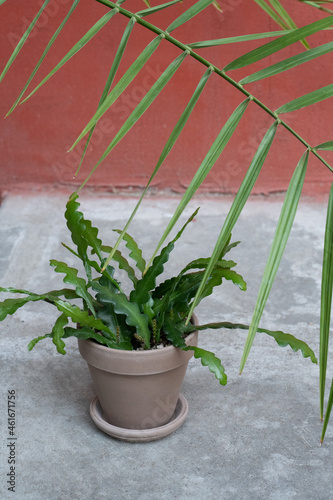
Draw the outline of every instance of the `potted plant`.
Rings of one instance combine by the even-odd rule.
[[[44,338],[51,338],[59,354],[65,354],[65,338],[77,337],[81,355],[87,361],[97,395],[92,402],[90,412],[96,425],[111,436],[130,441],[146,441],[165,436],[181,425],[187,414],[187,403],[180,390],[189,359],[193,355],[212,371],[223,386],[228,382],[221,360],[213,353],[198,347],[198,331],[210,328],[248,328],[244,325],[223,322],[199,325],[195,316],[189,317],[189,310],[211,259],[201,258],[189,262],[176,276],[163,280],[163,272],[171,252],[187,226],[197,214],[197,209],[177,234],[161,251],[148,267],[136,242],[127,232],[123,236],[130,259],[135,263],[136,271],[120,251],[103,244],[98,235],[98,230],[79,210],[78,194],[74,193],[67,203],[65,216],[75,249],[63,244],[79,261],[85,273],[85,278],[78,276],[79,270],[57,260],[51,260],[50,264],[56,272],[64,275],[63,282],[71,287],[38,294],[30,291],[10,287],[0,288],[1,292],[19,294],[20,298],[9,298],[0,303],[0,321],[27,303],[41,300],[56,307],[60,313],[50,333],[38,336],[29,343],[29,351]],[[231,243],[229,238],[210,274],[199,300],[208,296],[225,280],[230,280],[242,290],[246,290],[246,282],[234,269],[236,262],[225,259],[226,254],[240,242]],[[316,363],[315,354],[305,343],[281,332],[265,331],[283,346],[288,344],[295,350],[301,349],[304,357],[309,357]],[[126,294],[117,276],[115,265],[125,273],[131,286],[130,294]],[[77,305],[78,298],[82,306]]]
[[[96,22],[27,97],[23,98],[30,83],[79,1],[75,0],[51,39],[10,112],[22,101],[28,99],[107,24],[121,17],[128,20],[111,66],[109,75],[96,112],[84,128],[71,149],[88,134],[83,150],[82,161],[88,148],[97,123],[124,92],[162,43],[179,51],[179,55],[169,64],[119,128],[105,151],[77,190],[82,189],[99,166],[138,121],[174,76],[185,60],[193,60],[203,68],[202,76],[167,141],[144,191],[136,207],[113,247],[109,252],[109,257],[102,256],[103,248],[97,237],[97,230],[75,209],[76,195],[70,199],[66,214],[74,242],[77,247],[74,251],[83,262],[88,281],[80,281],[75,272],[56,264],[56,271],[65,273],[65,280],[74,283],[75,290],[61,292],[65,300],[82,298],[84,305],[77,318],[65,309],[56,324],[51,335],[59,351],[63,351],[63,340],[69,334],[82,338],[89,331],[95,341],[116,341],[108,330],[117,336],[117,328],[113,331],[98,314],[103,316],[103,312],[94,308],[100,299],[106,300],[100,287],[112,282],[112,292],[121,296],[126,305],[133,302],[143,315],[154,330],[153,318],[157,320],[158,331],[168,331],[168,341],[186,353],[193,351],[217,376],[220,381],[225,380],[224,372],[214,355],[205,353],[194,345],[185,345],[183,335],[193,330],[196,326],[190,323],[194,309],[210,289],[215,280],[220,281],[220,272],[233,273],[232,269],[218,267],[230,243],[230,235],[261,171],[278,129],[282,129],[302,145],[302,155],[296,167],[288,188],[260,289],[241,363],[241,371],[246,361],[268,297],[292,226],[301,194],[310,154],[326,168],[333,169],[319,151],[333,150],[332,140],[311,145],[284,119],[284,115],[317,103],[333,95],[332,84],[292,100],[275,109],[248,90],[252,84],[273,77],[332,51],[332,44],[323,44],[309,50],[307,37],[324,31],[333,24],[333,12],[316,2],[303,2],[321,10],[324,16],[299,29],[279,1],[254,0],[282,28],[279,32],[248,34],[227,39],[196,41],[186,45],[174,35],[175,31],[212,4],[217,5],[213,0],[200,0],[184,10],[166,29],[148,22],[149,16],[175,5],[179,0],[151,7],[147,1],[147,8],[134,12],[124,8],[122,0],[116,3],[106,0],[94,0],[105,7],[105,15]],[[120,292],[109,265],[110,261],[120,259],[118,247],[124,239],[133,254],[132,245],[137,248],[128,235],[128,229],[143,198],[160,168],[178,139],[208,82],[213,74],[242,97],[242,101],[232,112],[222,127],[184,193],[147,266],[135,263],[142,275],[135,283],[137,287],[148,283],[148,278],[156,273],[155,263],[162,262],[168,251],[163,246],[186,206],[222,154],[250,106],[259,108],[267,119],[265,133],[254,155],[216,240],[216,245],[210,258],[199,266],[200,282],[196,283],[195,292],[189,301],[186,311],[182,310],[182,319],[176,329],[168,314],[158,320],[152,316],[156,311],[150,301],[161,297],[153,296],[154,282],[142,299],[134,287],[128,298]],[[328,210],[323,277],[320,362],[321,414],[323,410],[328,344],[332,280],[332,233],[330,229],[333,205],[331,200]],[[273,39],[231,61],[222,69],[204,57],[202,49],[233,43],[244,43],[267,38]],[[134,24],[152,35],[152,40],[134,60],[114,86],[114,80],[123,59],[127,44],[132,35]],[[301,44],[308,50],[294,56],[252,72],[238,81],[233,72],[264,61],[293,44]],[[44,300],[53,303],[59,308],[63,300],[52,295],[39,296],[28,292],[27,297],[14,302],[4,302],[3,311],[15,312],[15,308],[29,301]],[[47,5],[47,0],[40,9],[21,39],[0,76],[0,82],[11,66]],[[313,353],[301,342],[281,332],[270,332],[282,346],[288,343],[295,349],[300,348],[315,361]],[[172,287],[186,282],[189,269],[169,283],[168,293],[173,297]],[[97,254],[99,263],[86,256],[88,246]],[[79,323],[78,329],[66,326],[68,317]],[[83,223],[77,227],[71,219],[71,212]],[[326,416],[326,426],[333,401],[332,391]],[[91,272],[90,267],[101,275],[97,281]],[[143,345],[148,348],[147,339],[143,336]],[[236,325],[242,329],[248,326]],[[179,318],[177,309],[175,317]]]

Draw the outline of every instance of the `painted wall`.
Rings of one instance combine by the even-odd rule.
[[[118,15],[36,94],[0,123],[0,190],[48,188],[74,185],[81,181],[111,141],[117,128],[130,114],[135,105],[171,61],[179,54],[177,48],[171,49],[163,42],[133,83],[125,92],[120,101],[109,110],[97,128],[82,171],[75,180],[74,175],[79,161],[81,145],[72,153],[65,153],[96,109],[116,48],[127,22]],[[152,172],[167,139],[203,73],[203,67],[188,56],[174,79],[147,112],[102,164],[89,182],[90,186],[114,191],[143,188]],[[243,99],[239,92],[217,77],[213,75],[179,141],[172,151],[152,185],[156,189],[183,192],[226,119]],[[212,6],[174,33],[183,43],[279,29],[252,0],[221,0],[222,14]],[[251,103],[238,129],[206,180],[202,192],[233,193],[237,190],[260,140],[272,121],[263,111]],[[0,114],[4,116],[15,100],[55,29],[71,5],[71,0],[51,0],[38,25],[0,86]],[[276,77],[248,85],[247,89],[274,109],[292,99],[333,81],[332,54],[312,62]],[[280,128],[254,192],[267,194],[285,191],[291,176],[304,148],[284,130]],[[82,1],[41,67],[38,83],[95,21],[107,12],[107,8],[91,0]],[[4,67],[9,55],[36,12],[36,2],[29,0],[11,0],[0,6],[0,71]],[[320,104],[288,115],[285,120],[313,145],[332,139],[332,98]],[[311,157],[304,188],[305,194],[320,195],[328,192],[333,175],[316,159]],[[231,44],[212,49],[200,49],[200,54],[220,68],[245,51],[245,45]],[[152,38],[136,25],[117,79],[125,67]],[[319,12],[292,0],[282,2],[297,19],[300,27],[323,15]],[[149,18],[150,22],[166,26],[189,5],[186,1]],[[268,60],[270,64],[304,50],[299,44],[284,50],[283,54],[271,56]],[[308,39],[311,46],[330,41],[333,33],[328,30],[323,36],[314,35]],[[238,80],[250,72],[253,67],[232,72],[232,77]],[[136,4],[138,10],[144,8],[140,0],[127,0],[126,7]],[[247,43],[247,50],[251,50],[263,42]],[[333,163],[332,158],[326,153],[326,158]],[[264,66],[257,63],[255,70]]]

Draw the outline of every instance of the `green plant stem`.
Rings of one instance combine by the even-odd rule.
[[[143,19],[139,15],[125,9],[114,3],[109,0],[94,0],[112,9],[118,9],[119,13],[131,19],[134,18],[136,22],[157,35],[162,35],[164,39],[171,43],[181,50],[186,52],[192,57],[205,66],[212,69],[217,74],[238,90],[252,101],[281,125],[299,141],[333,173],[333,167],[315,150],[311,146],[308,142],[304,139],[275,112],[268,107],[262,102],[248,91],[239,83],[233,79],[223,71],[201,56],[194,51],[187,45],[181,42],[172,36],[166,31],[163,30]]]

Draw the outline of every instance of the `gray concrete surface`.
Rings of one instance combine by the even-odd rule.
[[[212,374],[196,360],[191,360],[182,391],[189,403],[189,414],[183,426],[170,436],[152,443],[134,444],[117,441],[100,432],[89,417],[89,404],[94,395],[86,364],[80,357],[74,340],[67,341],[67,356],[58,355],[51,341],[40,342],[30,354],[27,350],[28,341],[35,336],[48,332],[56,313],[46,304],[35,303],[23,308],[13,317],[0,324],[0,447],[1,451],[0,498],[30,500],[157,500],[185,499],[262,500],[333,500],[332,480],[333,464],[333,421],[328,428],[324,446],[319,446],[321,428],[318,406],[318,367],[290,349],[278,347],[271,338],[258,333],[243,374],[239,377],[238,370],[246,332],[205,332],[200,335],[200,346],[213,350],[220,356],[228,374],[228,386],[221,387]],[[72,260],[72,256],[60,245],[60,241],[70,242],[63,217],[66,196],[38,194],[34,196],[8,195],[0,209],[0,283],[42,292],[63,284],[61,278],[48,265],[49,258]],[[303,339],[318,353],[321,260],[326,209],[324,204],[303,202],[300,207],[286,252],[262,320],[261,326],[287,331]],[[259,199],[249,202],[234,231],[233,237],[243,241],[229,256],[238,262],[238,270],[248,282],[248,292],[243,292],[229,283],[224,284],[214,296],[206,299],[197,310],[200,322],[224,320],[249,323],[281,203]],[[189,259],[208,255],[230,205],[230,198],[200,198],[187,209],[188,216],[197,205],[202,206],[199,214],[176,248],[166,272],[171,274]],[[101,227],[101,235],[108,244],[115,240],[112,228],[122,227],[136,199],[86,195],[81,203],[86,216]],[[152,197],[146,202],[129,232],[138,237],[147,256],[178,201],[174,198],[164,199]],[[15,493],[8,491],[7,476],[9,472],[10,440],[7,424],[7,394],[14,389],[16,397],[15,446]],[[333,355],[332,351],[328,373],[332,376]]]

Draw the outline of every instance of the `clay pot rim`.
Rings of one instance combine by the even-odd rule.
[[[174,368],[184,363],[184,359],[190,359],[194,354],[192,349],[185,351],[177,347],[172,345],[157,349],[149,349],[141,351],[117,349],[108,347],[88,339],[82,339],[78,338],[78,343],[80,354],[90,365],[105,371],[111,371],[114,373],[132,375],[142,373],[143,368],[148,369],[147,373],[160,373]],[[186,337],[185,341],[187,345],[197,345],[198,337],[198,330],[196,330]],[[198,324],[197,318],[193,318],[193,324]]]
[[[88,342],[94,347],[92,348],[102,351],[112,351],[114,354],[119,353],[120,356],[134,356],[134,355],[143,357],[145,356],[149,356],[161,354],[162,350],[164,354],[172,351],[180,349],[179,347],[173,345],[165,346],[158,348],[142,350],[129,350],[112,348],[105,345],[99,343],[92,339],[78,339],[79,341],[84,342]],[[191,341],[197,333],[197,329],[188,335],[185,339],[186,344]]]
[[[173,345],[165,346],[160,348],[141,350],[129,350],[112,348],[105,345],[99,343],[92,339],[77,339],[80,341],[79,344],[82,342],[88,342],[91,344],[91,348],[102,351],[112,351],[116,357],[118,352],[120,357],[125,357],[142,356],[140,357],[149,356],[153,356],[162,355],[162,351],[165,354],[170,353],[174,350],[181,349]],[[199,333],[196,329],[185,338],[185,341],[189,346],[192,339]],[[200,324],[195,314],[193,314],[191,318],[191,322],[194,326]]]

